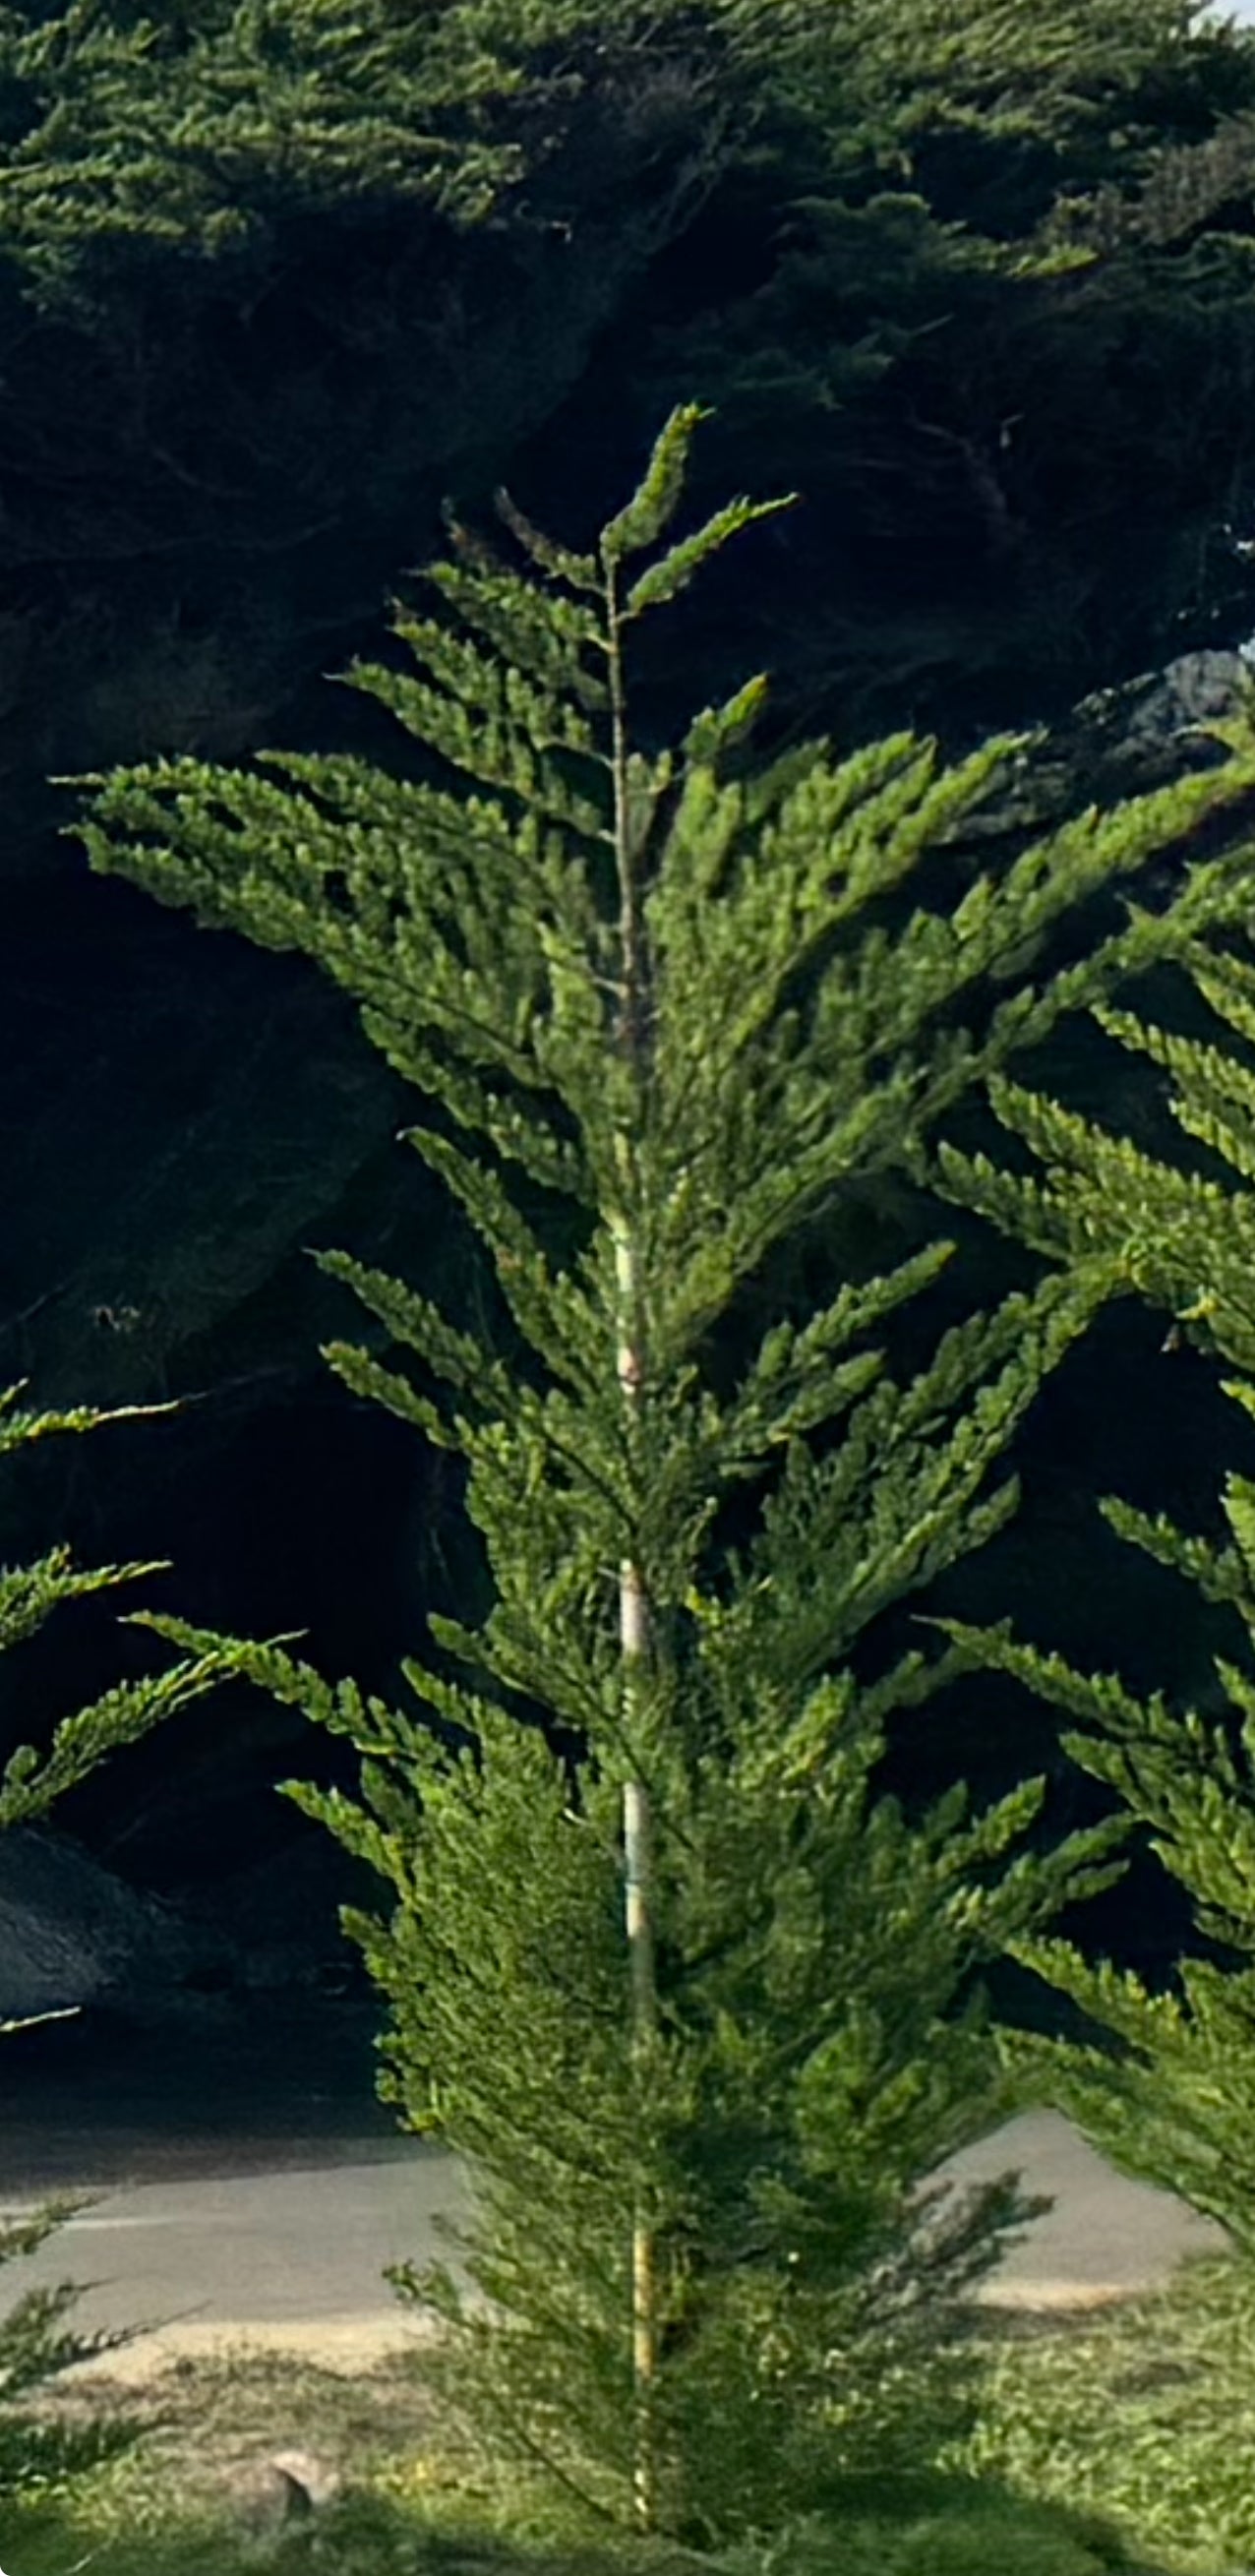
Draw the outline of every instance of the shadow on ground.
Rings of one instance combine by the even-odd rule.
[[[0,2195],[53,2190],[73,2184],[112,2186],[299,2166],[318,2143],[322,2162],[333,2162],[337,2143],[358,2162],[402,2146],[398,2118],[375,2094],[380,2060],[372,2045],[382,2017],[372,2006],[297,1995],[260,1997],[251,2008],[234,2007],[206,2027],[144,2026],[90,2007],[74,2019],[5,2036],[0,2087]]]

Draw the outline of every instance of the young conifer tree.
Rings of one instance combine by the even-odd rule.
[[[1016,1488],[987,1481],[1035,1393],[1110,1285],[1094,1262],[946,1331],[918,1376],[895,1384],[877,1341],[895,1309],[936,1281],[952,1247],[934,1243],[884,1276],[850,1279],[805,1323],[777,1322],[727,1377],[737,1292],[851,1180],[891,1165],[953,1099],[1078,1004],[1235,906],[1248,866],[1232,856],[1197,867],[1169,918],[1142,913],[1048,983],[1026,980],[1052,926],[1253,783],[1250,758],[1104,815],[1079,816],[945,913],[922,906],[886,928],[885,902],[973,814],[1023,746],[1003,737],[950,768],[905,732],[834,763],[820,742],[753,772],[744,756],[763,679],[691,723],[678,757],[631,748],[624,672],[628,633],[736,532],[787,504],[735,501],[648,563],[679,509],[697,406],[666,422],[638,491],[585,555],[552,542],[499,494],[526,576],[450,519],[458,559],[427,574],[465,630],[397,608],[393,627],[428,677],[356,664],[350,674],[476,792],[397,781],[357,758],[262,753],[279,778],[177,759],[100,776],[83,837],[94,865],[266,945],[303,949],[359,1001],[366,1035],[426,1098],[410,1140],[470,1216],[495,1263],[514,1348],[342,1253],[317,1256],[377,1320],[374,1347],[329,1346],[340,1377],[463,1458],[497,1597],[479,1629],[432,1618],[437,1655],[405,1672],[452,1739],[271,1647],[234,1641],[239,1670],[359,1748],[364,1798],[284,1786],[397,1890],[391,1921],[343,1913],[392,2009],[383,2095],[465,2157],[474,2191],[462,2267],[393,2274],[450,2328],[431,2364],[493,2452],[537,2468],[611,2519],[702,2540],[773,2523],[857,2473],[926,2460],[964,2405],[967,2297],[1023,2208],[1007,2179],[959,2205],[928,2197],[929,2176],[1008,2106],[980,2010],[961,2001],[980,1960],[1119,1868],[1105,1826],[1041,1860],[1011,1850],[1042,1795],[1030,1782],[974,1820],[958,1787],[916,1824],[874,1788],[888,1721],[943,1689],[950,1655],[875,1656],[876,1619],[1006,1522]],[[225,1645],[173,1620],[149,1622],[193,1652]],[[735,1504],[756,1506],[750,1543],[731,1544]]]
[[[100,2330],[85,2335],[63,2325],[78,2292],[71,2283],[25,2293],[0,2319],[0,2498],[80,2474],[134,2445],[147,2427],[126,2414],[88,2425],[35,2423],[21,2412],[23,2403],[70,2366],[127,2342],[136,2329]],[[163,1719],[219,1683],[224,1660],[211,1651],[163,1672],[116,1685],[88,1707],[61,1719],[43,1756],[29,1744],[13,1750],[0,1778],[0,1831],[43,1819],[55,1799],[80,1783],[107,1755],[137,1740]],[[166,1569],[161,1562],[79,1568],[63,1544],[29,1565],[0,1569],[0,1652],[18,1647],[36,1634],[59,1606]],[[0,1461],[41,1439],[175,1410],[172,1406],[130,1407],[101,1412],[89,1407],[39,1412],[19,1408],[20,1384],[0,1391]],[[89,2202],[60,2198],[0,2228],[0,2265],[31,2253]],[[50,2019],[71,2017],[77,2006],[0,2022],[0,2036],[22,2031]]]
[[[1003,2035],[1006,2060],[1075,2120],[1110,2160],[1219,2220],[1247,2253],[1255,2252],[1255,1480],[1231,1469],[1221,1495],[1229,1534],[1223,1543],[1109,1497],[1098,1508],[1121,1537],[1231,1614],[1238,1654],[1213,1658],[1222,1698],[1219,1714],[1132,1694],[1114,1674],[1090,1676],[1012,1636],[1009,1622],[989,1631],[951,1620],[939,1623],[974,1667],[1008,1672],[1073,1719],[1063,1745],[1082,1768],[1114,1789],[1164,1865],[1188,1892],[1198,1931],[1230,1956],[1180,1960],[1171,1989],[1150,1993],[1142,1978],[1054,1937],[1016,1941],[1015,1956],[1077,2002],[1116,2045],[1087,2046],[1021,2033]],[[1185,1036],[1105,1005],[1096,1014],[1106,1033],[1171,1076],[1168,1106],[1183,1132],[1209,1149],[1245,1187],[1158,1159],[1119,1135],[1001,1078],[990,1087],[998,1119],[1039,1157],[1040,1175],[1015,1176],[941,1146],[935,1176],[946,1193],[1056,1260],[1108,1255],[1122,1267],[1126,1285],[1170,1316],[1165,1353],[1187,1338],[1239,1372],[1221,1381],[1230,1401],[1255,1417],[1255,1100],[1255,966],[1245,957],[1199,944],[1187,958],[1193,983],[1228,1035],[1228,1045]]]

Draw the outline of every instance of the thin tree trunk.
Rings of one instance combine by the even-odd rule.
[[[643,1075],[645,1041],[640,928],[628,776],[619,632],[611,576],[609,675],[612,707],[615,835],[620,905],[620,1010],[617,1036],[620,1049]],[[657,2398],[657,2293],[654,2237],[638,2186],[631,2245],[634,2519],[642,2534],[656,2530],[658,2513]],[[631,1776],[624,1782],[622,1810],[625,1887],[625,1925],[629,1959],[632,2055],[642,2099],[656,2019],[656,1985],[651,1903],[651,1820],[647,1785]],[[616,1373],[630,1424],[639,1411],[645,1369],[638,1245],[633,1225],[633,1137],[620,1136],[621,1203],[613,1221],[618,1315]],[[628,1557],[621,1563],[619,1592],[624,1728],[629,1744],[637,1731],[649,1630],[649,1607],[641,1566]]]
[[[656,2392],[657,2346],[654,2239],[638,2192],[631,2248],[632,2345],[634,2436],[633,2493],[637,2529],[652,2533],[657,2523]],[[625,1907],[632,2017],[631,2044],[641,2087],[648,2081],[647,2057],[656,2022],[656,1987],[651,1905],[651,1822],[648,1789],[643,1779],[630,1777],[624,1782],[622,1812],[625,1871]],[[630,1741],[639,1713],[641,1679],[649,1626],[648,1603],[640,1567],[629,1558],[621,1564],[619,1594],[625,1730]],[[640,1402],[640,1351],[637,1343],[623,1335],[617,1353],[619,1382],[628,1408]],[[625,1225],[616,1244],[621,1318],[635,1301],[635,1248]]]
[[[636,2524],[644,2534],[654,2531],[657,2519],[657,2474],[655,2413],[657,2352],[654,2241],[647,2217],[638,2202],[633,2224],[631,2262],[634,2433],[633,2498]],[[649,1908],[650,1876],[650,1812],[647,1788],[640,1780],[628,1780],[623,1792],[627,1936],[630,1960],[634,2050],[639,2056],[654,2025],[656,2003],[652,1930]],[[643,1603],[634,1568],[625,1568],[621,1591],[624,1636]]]

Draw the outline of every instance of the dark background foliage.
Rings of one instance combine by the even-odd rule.
[[[317,1357],[348,1303],[305,1252],[340,1244],[454,1302],[489,1293],[472,1246],[394,1134],[410,1106],[338,997],[302,963],[213,936],[88,872],[62,776],[171,751],[238,763],[264,745],[354,751],[419,777],[424,755],[357,693],[328,685],[356,651],[387,659],[386,601],[408,568],[442,551],[441,495],[482,525],[502,481],[544,527],[579,545],[621,501],[673,402],[717,405],[697,444],[689,508],[797,488],[804,505],[741,539],[651,634],[636,673],[636,733],[654,744],[756,668],[774,675],[761,749],[824,732],[838,748],[909,723],[958,751],[995,727],[1046,722],[1198,648],[1232,648],[1255,624],[1255,583],[1236,543],[1255,520],[1255,42],[1169,0],[1008,9],[988,0],[756,1],[480,0],[434,10],[193,0],[159,14],[109,5],[0,12],[0,767],[3,795],[0,1381],[26,1375],[39,1402],[187,1399],[179,1415],[33,1453],[0,1497],[0,1551],[10,1563],[63,1536],[86,1558],[170,1556],[145,1599],[235,1632],[306,1628],[313,1660],[389,1690],[430,1606],[473,1610],[481,1573],[459,1510],[458,1468],[338,1386]],[[1205,1688],[1212,1639],[1197,1609],[1103,1532],[1089,1497],[1109,1489],[1208,1526],[1234,1434],[1207,1363],[1135,1307],[1113,1311],[1055,1384],[1020,1444],[1026,1509],[997,1546],[950,1578],[936,1607],[993,1615],[1144,1683]],[[146,1886],[170,1889],[275,1851],[305,1828],[267,1786],[287,1774],[354,1780],[354,1757],[245,1695],[225,1694],[110,1764],[66,1801],[57,1821]],[[894,1783],[921,1797],[959,1769],[986,1791],[1045,1761],[1055,1822],[1094,1812],[1099,1794],[1055,1756],[1049,1717],[988,1680],[897,1746]],[[944,1294],[911,1329],[1027,1275],[1011,1253],[892,1186],[839,1208],[762,1300],[817,1298],[844,1260],[884,1261],[937,1230],[963,1240]],[[86,1603],[0,1670],[0,1748],[31,1737],[150,1648]],[[1089,1107],[1153,1119],[1153,1078],[1069,1039],[1041,1069]],[[1145,1862],[1101,1918],[1116,1948],[1153,1965],[1183,1932],[1162,1877]],[[1062,801],[1093,791],[1094,755],[1082,727],[1055,782]],[[1136,786],[1156,752],[1105,780]]]

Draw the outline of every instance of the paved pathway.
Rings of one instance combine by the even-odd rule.
[[[66,2278],[92,2284],[71,2314],[80,2327],[143,2326],[143,2337],[95,2366],[132,2379],[174,2357],[242,2341],[314,2353],[332,2365],[360,2366],[421,2336],[421,2320],[380,2275],[388,2262],[421,2261],[445,2251],[435,2219],[459,2211],[458,2172],[446,2152],[397,2131],[392,2113],[370,2098],[370,2060],[350,2033],[329,2050],[323,2025],[323,2056],[285,2091],[270,2046],[270,2090],[237,2044],[215,2063],[213,2049],[120,2064],[103,2083],[100,2068],[51,2064],[33,2085],[10,2084],[0,2114],[0,2216],[36,2206],[51,2190],[97,2189],[97,2204],[59,2230],[36,2255],[5,2266],[0,2295]],[[1027,2187],[1056,2195],[1056,2205],[1010,2255],[988,2294],[1002,2301],[1050,2306],[1098,2300],[1165,2277],[1183,2255],[1222,2246],[1221,2232],[1167,2196],[1114,2175],[1058,2114],[1033,2112],[954,2160],[956,2176],[972,2180],[1018,2166]]]
[[[1018,2167],[1026,2189],[1054,2195],[1055,2207],[1023,2234],[984,2294],[1003,2305],[1069,2305],[1103,2301],[1164,2280],[1184,2257],[1225,2250],[1224,2231],[1170,2195],[1115,2173],[1076,2130],[1056,2112],[1026,2113],[989,2138],[952,2159],[948,2169],[958,2180],[977,2181]]]
[[[421,2262],[445,2250],[435,2219],[459,2211],[459,2173],[443,2151],[398,2131],[394,2113],[375,2099],[374,2014],[317,2004],[192,2039],[90,2027],[87,2019],[8,2037],[0,2068],[0,2214],[35,2207],[52,2192],[98,2191],[94,2205],[0,2277],[0,2307],[35,2282],[94,2282],[75,2309],[76,2324],[148,2329],[104,2365],[122,2376],[230,2342],[279,2345],[356,2365],[418,2338],[421,2321],[380,2275],[388,2262]],[[1058,2205],[1020,2241],[986,2295],[1033,2306],[1070,2306],[1163,2279],[1184,2254],[1225,2245],[1221,2232],[1166,2195],[1115,2175],[1056,2112],[1031,2112],[952,2161],[956,2178],[979,2179],[1017,2165],[1029,2190],[1054,2193]]]

